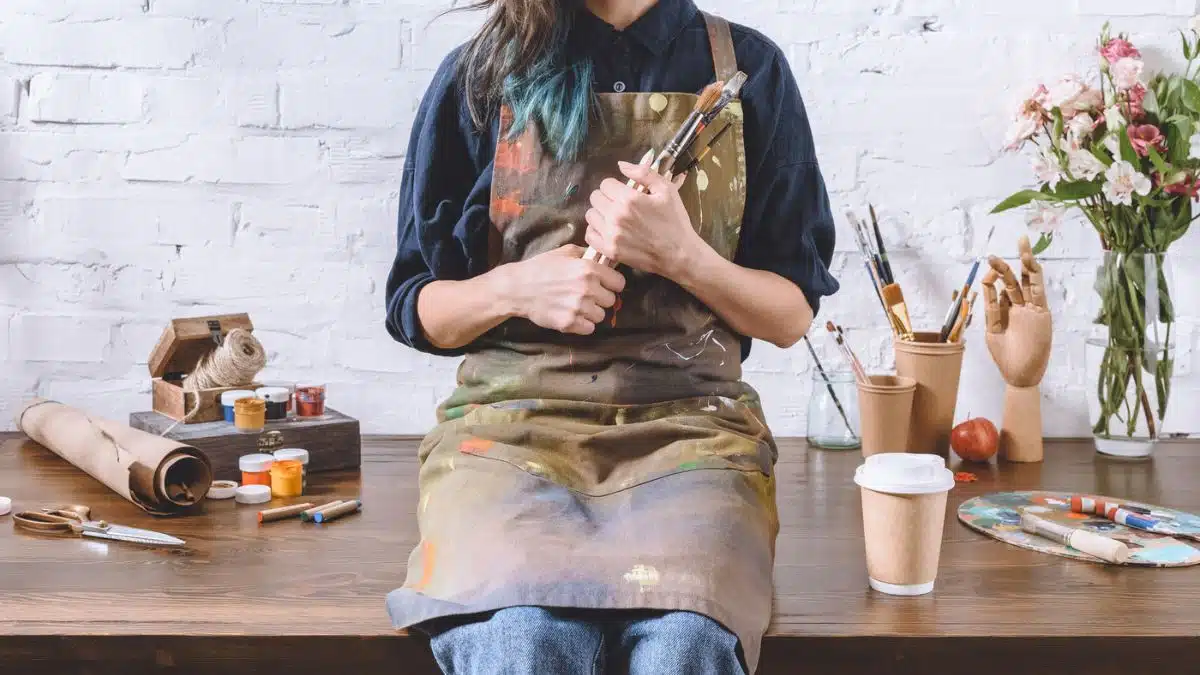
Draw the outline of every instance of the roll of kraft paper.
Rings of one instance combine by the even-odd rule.
[[[1125,564],[1131,555],[1129,549],[1124,543],[1095,533],[1073,528],[1053,522],[1026,512],[1021,513],[1021,526],[1025,532],[1038,535],[1069,546],[1077,550],[1113,564]]]
[[[191,508],[203,500],[212,483],[211,464],[207,457],[197,449],[174,440],[143,432],[113,421],[89,416],[86,412],[54,401],[36,400],[24,408],[16,419],[18,429],[35,441],[93,477],[152,515],[173,515]]]

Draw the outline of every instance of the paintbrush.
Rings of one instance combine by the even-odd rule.
[[[986,255],[986,251],[997,226],[993,225],[988,234],[971,268],[967,279],[961,291],[952,303],[948,311],[939,336],[939,342],[946,342],[960,312],[968,292],[973,285],[979,269]]]
[[[902,334],[909,334],[913,333],[911,320],[903,293],[901,287],[896,283],[892,283],[885,286],[881,289],[881,294],[890,314],[895,317],[896,321],[902,329]]]
[[[834,334],[836,343],[849,363],[854,373],[857,380],[862,383],[868,383],[869,379],[864,368],[851,348],[845,338],[844,333],[841,327],[836,325],[831,321],[827,321],[826,327],[829,332]]]
[[[851,211],[847,211],[847,217],[851,223],[853,232],[859,249],[884,313],[894,334],[902,336],[911,333],[911,324],[904,323],[908,318],[907,309],[903,299],[903,295],[898,286],[894,286],[889,293],[891,303],[884,293],[885,286],[877,258],[872,254],[870,245],[865,232],[863,222]],[[902,314],[890,308],[898,299],[903,312]]]
[[[836,393],[832,383],[821,363],[816,351],[807,335],[805,335],[803,339],[809,350],[815,366],[825,383],[832,400],[845,424],[847,429],[853,438],[858,439],[855,433],[847,415]]]
[[[949,342],[954,343],[959,342],[963,332],[969,324],[975,302],[977,296],[977,292],[973,292],[966,302],[964,310],[959,312],[958,318],[948,338]]]
[[[890,284],[895,284],[895,278],[889,261],[874,207],[869,204],[868,207],[871,218],[881,269],[885,277],[885,283]]]
[[[885,305],[885,309],[894,320],[894,328],[902,335],[909,335],[913,332],[911,319],[901,287],[896,281],[887,256],[874,206],[868,205],[873,232],[867,229],[867,224],[860,220],[861,237],[868,247],[874,246],[870,254],[880,280],[880,295]]]
[[[730,129],[731,125],[727,122],[712,137],[700,153],[680,170],[675,173],[680,174],[689,172],[703,161],[710,153],[712,149],[724,134]]]

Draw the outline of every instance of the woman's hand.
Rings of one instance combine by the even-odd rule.
[[[621,274],[605,266],[582,259],[584,249],[573,245],[568,245],[498,269],[508,269],[505,294],[512,306],[512,314],[526,318],[541,327],[566,333],[585,335],[593,333],[596,325],[604,319],[606,309],[614,305],[618,294],[624,289],[625,279]]]
[[[610,259],[642,271],[675,280],[687,265],[698,245],[706,245],[693,226],[678,191],[686,178],[685,173],[672,180],[654,173],[646,164],[637,165],[619,161],[619,168],[624,175],[649,188],[649,194],[640,193],[617,179],[607,178],[590,197],[592,208],[586,212],[587,229],[586,240],[589,245]]]

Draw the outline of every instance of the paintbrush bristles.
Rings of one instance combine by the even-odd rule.
[[[717,101],[720,97],[725,84],[724,81],[717,81],[705,87],[699,96],[695,106],[694,111],[702,113],[706,113]]]

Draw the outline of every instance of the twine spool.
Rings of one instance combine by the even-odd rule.
[[[248,331],[238,328],[230,331],[224,338],[220,346],[203,356],[194,370],[183,381],[183,391],[194,394],[195,406],[184,417],[167,428],[161,435],[165,436],[181,423],[188,423],[199,411],[199,392],[204,389],[246,386],[253,383],[258,374],[265,366],[266,354],[262,344]]]

